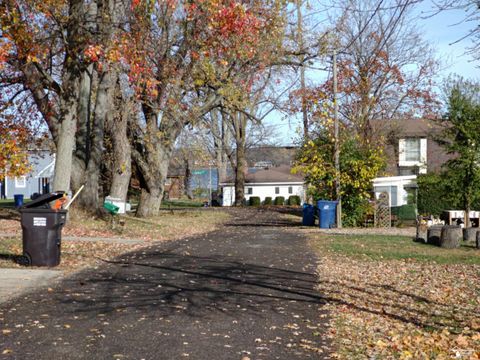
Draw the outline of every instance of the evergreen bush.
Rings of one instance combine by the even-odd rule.
[[[256,196],[251,196],[249,199],[249,205],[252,206],[260,206],[261,202],[260,197]]]
[[[299,196],[297,195],[290,195],[288,199],[288,205],[293,206],[299,206],[301,202],[301,200]]]

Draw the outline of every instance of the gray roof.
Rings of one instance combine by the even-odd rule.
[[[282,166],[267,168],[269,169],[258,169],[250,168],[248,173],[246,175],[245,184],[268,183],[303,183],[304,179],[302,175],[298,174],[292,174],[290,165],[280,165]],[[232,177],[225,182],[228,183],[234,183],[234,178]]]

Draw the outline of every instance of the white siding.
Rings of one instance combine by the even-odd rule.
[[[304,195],[304,191],[303,184],[297,183],[288,184],[287,182],[282,184],[249,184],[245,186],[245,199],[248,201],[251,196],[259,197],[262,202],[264,201],[266,197],[271,197],[273,201],[277,196],[283,196],[287,200],[289,196],[294,195],[299,196],[302,202],[305,200]],[[235,192],[233,186],[228,185],[223,187],[223,206],[232,206],[235,201]],[[252,188],[252,194],[247,194],[247,188]],[[277,195],[274,191],[277,186],[279,188],[279,192]],[[290,186],[292,189],[292,193],[288,192]]]
[[[404,144],[406,143],[405,139],[399,139],[399,163],[401,167],[403,162],[404,163],[406,160],[406,153],[405,149],[406,145]]]
[[[427,138],[420,138],[420,161],[406,161],[406,139],[399,139],[398,145],[399,151],[399,166],[405,167],[418,166],[420,173],[426,173],[427,167],[426,169],[427,159]]]
[[[391,188],[389,192],[390,197],[396,193],[396,199],[390,199],[390,206],[396,206],[407,205],[407,191],[405,190],[405,186],[414,184],[416,181],[416,175],[411,175],[409,176],[383,177],[379,178],[375,178],[373,181],[374,190],[377,200],[379,195],[383,190],[385,188],[390,188],[394,187],[393,192]]]
[[[427,172],[427,165],[426,167],[427,161],[427,140],[426,138],[422,138],[420,141],[420,156],[421,154],[420,163],[421,161],[419,172],[421,174],[426,174]]]
[[[225,206],[231,206],[234,204],[235,198],[234,187],[232,186],[224,186],[223,189],[223,201],[222,205]]]

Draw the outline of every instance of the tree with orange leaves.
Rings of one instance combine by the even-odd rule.
[[[2,35],[0,77],[3,87],[11,89],[13,95],[2,99],[8,106],[14,98],[22,97],[23,102],[40,113],[48,128],[56,147],[56,160],[54,180],[54,190],[69,190],[72,165],[72,152],[75,140],[80,100],[80,80],[84,72],[83,50],[90,39],[83,25],[92,17],[90,6],[82,1],[67,2],[60,0],[48,0],[40,2],[28,0],[7,0],[0,3],[0,18]],[[21,116],[26,114],[15,114]]]
[[[14,97],[23,96],[43,118],[56,145],[55,190],[74,190],[85,182],[87,190],[83,191],[78,203],[92,209],[99,208],[100,198],[98,193],[104,149],[105,123],[113,134],[124,134],[119,150],[129,148],[125,141],[128,120],[133,145],[132,152],[143,188],[138,215],[149,216],[158,213],[169,159],[177,136],[186,124],[193,123],[212,108],[225,103],[240,103],[239,94],[250,91],[256,76],[231,76],[248,70],[249,75],[264,59],[258,49],[259,39],[267,37],[280,12],[279,2],[272,0],[253,2],[226,0],[189,1],[171,0],[154,1],[148,0],[110,0],[80,1],[47,0],[40,3],[32,0],[5,0],[0,5],[0,20],[2,24],[2,40],[0,44],[1,76],[2,86],[12,88],[12,96],[4,101],[8,105]],[[132,98],[131,115],[123,117],[122,97]],[[128,169],[124,159],[116,166]],[[123,124],[121,130],[116,131],[116,120]]]
[[[7,177],[21,176],[26,174],[29,170],[27,147],[29,136],[27,129],[23,125],[16,124],[7,118],[0,118],[0,136],[1,140],[0,145],[0,181]]]
[[[260,46],[267,36],[272,40],[273,28],[281,25],[278,23],[280,7],[276,1],[251,2],[210,0],[198,2],[166,1],[151,7],[140,1],[134,11],[134,18],[125,44],[130,44],[122,51],[129,65],[129,78],[141,107],[143,116],[135,123],[133,157],[140,176],[142,190],[137,216],[157,215],[163,193],[163,186],[175,142],[183,127],[188,124],[193,124],[215,107],[242,107],[255,82],[255,74],[264,67],[269,53],[262,51]]]

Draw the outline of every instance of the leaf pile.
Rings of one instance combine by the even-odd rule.
[[[93,266],[104,260],[110,260],[122,254],[150,245],[155,241],[166,241],[175,240],[206,233],[217,229],[219,225],[230,217],[227,213],[220,211],[179,211],[175,212],[166,212],[155,218],[148,219],[124,218],[125,224],[122,226],[117,224],[113,229],[108,222],[83,214],[75,214],[70,218],[62,232],[61,264],[57,268],[66,272],[75,271],[86,266]],[[0,267],[20,267],[14,260],[22,254],[21,226],[17,220],[8,220],[4,219],[0,222],[8,225],[8,234],[15,234],[15,237],[2,238],[0,233]],[[76,240],[68,240],[73,236]]]
[[[318,269],[320,280],[318,289],[328,302],[327,307],[332,315],[330,332],[337,346],[336,357],[340,359],[364,358],[375,359],[480,359],[480,266],[461,264],[440,264],[410,260],[384,260],[376,261],[366,258],[362,259],[346,256],[330,251],[323,251]],[[317,238],[316,242],[323,240]]]
[[[127,216],[116,217],[114,226],[111,225],[111,218],[98,219],[76,210],[63,230],[63,236],[88,237],[103,237],[125,239],[158,240],[178,239],[178,238],[191,236],[215,230],[217,226],[229,217],[226,213],[219,211],[203,211],[199,210],[187,211],[165,211],[155,218],[143,219]]]

